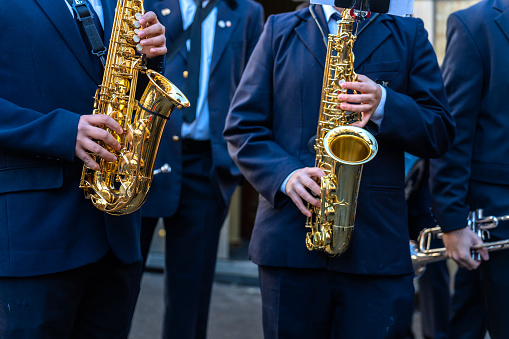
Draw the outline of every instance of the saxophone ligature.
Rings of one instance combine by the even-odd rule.
[[[444,260],[448,258],[445,247],[433,248],[432,243],[433,238],[441,239],[443,234],[440,226],[423,229],[419,235],[417,241],[410,240],[410,253],[416,280],[424,273],[427,264]],[[497,227],[500,221],[505,221],[509,220],[509,215],[499,216],[484,216],[484,209],[479,209],[470,212],[467,221],[467,226],[484,241],[489,238],[489,231]],[[480,261],[478,250],[485,247],[488,252],[501,250],[509,248],[509,239],[489,242],[471,247],[472,258]]]
[[[338,34],[329,34],[320,110],[315,147],[316,152],[315,167],[321,168],[325,173],[320,182],[321,190],[321,206],[317,207],[307,204],[312,216],[307,218],[306,225],[310,230],[306,236],[306,245],[309,250],[318,250],[323,251],[332,256],[337,256],[344,252],[348,247],[354,227],[357,199],[363,165],[372,159],[376,155],[378,148],[377,142],[373,135],[361,128],[350,125],[361,120],[361,113],[350,112],[341,109],[338,95],[347,91],[340,86],[344,82],[357,82],[357,75],[354,71],[354,55],[352,51],[356,36],[353,32],[353,24],[357,17],[354,13],[362,15],[357,18],[365,17],[367,12],[360,13],[351,9],[344,9],[338,22]]]
[[[102,168],[96,171],[84,166],[80,183],[80,188],[84,189],[86,198],[90,199],[96,208],[113,215],[122,215],[131,213],[140,208],[145,201],[152,181],[155,161],[164,127],[175,107],[189,107],[189,102],[183,93],[167,79],[155,71],[146,68],[146,56],[137,53],[142,50],[137,33],[141,27],[139,20],[144,13],[143,0],[118,0],[102,83],[96,93],[93,114],[105,114],[116,120],[124,131],[121,135],[107,129],[121,145],[121,149],[117,151],[101,142],[102,146],[117,157],[117,162],[109,162],[93,154],[89,154]],[[138,76],[141,71],[148,77],[149,83],[140,99],[135,99]]]

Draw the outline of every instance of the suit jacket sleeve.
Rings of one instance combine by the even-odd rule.
[[[465,203],[468,190],[471,167],[472,153],[477,119],[480,111],[483,79],[483,69],[478,47],[473,39],[471,34],[458,15],[452,14],[448,20],[447,38],[448,42],[443,67],[443,73],[446,89],[454,118],[455,118],[458,131],[454,145],[444,157],[431,160],[431,184],[433,209],[439,225],[446,231],[465,227],[470,207]]]
[[[57,109],[45,114],[29,109],[23,108],[4,99],[0,98],[0,151],[5,152],[37,156],[72,161],[74,156],[76,141],[77,128],[80,115],[63,109]]]
[[[413,48],[408,48],[408,68],[406,76],[407,82],[406,91],[397,92],[387,87],[387,96],[384,111],[384,118],[381,124],[377,139],[389,140],[393,144],[403,146],[405,151],[418,157],[431,158],[438,157],[444,154],[454,142],[455,125],[451,115],[440,71],[433,48],[429,42],[422,20],[418,19],[416,27]]]

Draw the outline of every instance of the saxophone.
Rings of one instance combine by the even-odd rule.
[[[136,53],[142,49],[137,33],[140,26],[139,20],[144,13],[143,0],[118,0],[102,83],[96,92],[93,114],[105,114],[116,120],[124,130],[121,135],[107,129],[121,144],[121,149],[117,151],[101,142],[101,146],[105,148],[117,157],[117,162],[109,162],[93,154],[89,155],[102,167],[98,172],[83,166],[80,188],[84,189],[86,198],[91,200],[96,208],[113,215],[122,215],[134,212],[145,202],[152,180],[155,161],[164,127],[175,107],[189,107],[189,102],[183,93],[168,80],[158,73],[146,68],[146,56]],[[135,97],[139,72],[146,73],[149,83],[139,101]]]
[[[321,178],[321,206],[317,207],[307,204],[312,216],[307,218],[305,226],[311,229],[306,236],[306,245],[309,250],[317,250],[324,251],[333,257],[339,255],[347,249],[354,227],[357,199],[363,164],[369,161],[376,155],[378,148],[377,142],[373,135],[361,128],[348,125],[361,121],[361,114],[342,110],[338,99],[338,95],[347,91],[340,86],[344,82],[357,82],[357,75],[354,71],[354,55],[352,49],[357,36],[352,33],[354,20],[350,9],[344,9],[341,15],[341,19],[338,23],[338,35],[329,34],[328,39],[327,55],[323,82],[321,102],[315,147],[316,152],[315,167],[321,168],[327,174]]]

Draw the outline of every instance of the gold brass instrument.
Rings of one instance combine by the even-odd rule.
[[[118,0],[104,74],[102,83],[96,93],[93,114],[105,114],[116,120],[124,131],[120,136],[111,130],[107,129],[121,144],[121,148],[118,152],[100,141],[101,145],[117,157],[117,162],[109,162],[93,154],[89,155],[102,167],[98,172],[83,166],[80,188],[85,189],[85,197],[90,199],[96,208],[113,215],[129,214],[139,209],[146,199],[152,180],[155,161],[162,133],[167,120],[176,107],[189,107],[189,102],[182,92],[162,75],[146,68],[146,57],[135,52],[142,50],[137,32],[141,26],[138,20],[144,13],[143,0]],[[139,102],[135,97],[139,72],[145,73],[150,80]]]
[[[432,248],[431,241],[434,237],[441,240],[443,234],[440,226],[424,229],[420,234],[417,241],[410,240],[410,252],[416,278],[419,278],[424,272],[427,264],[447,259],[446,250],[444,247],[440,248]],[[467,226],[480,237],[483,241],[489,237],[489,230],[496,228],[500,221],[509,220],[509,215],[499,217],[491,216],[484,217],[482,208],[470,212]],[[489,251],[495,251],[509,248],[509,239],[491,242],[486,242],[480,245],[471,247],[473,257],[479,260],[477,249],[485,248]]]
[[[307,218],[305,226],[311,229],[306,236],[306,245],[309,250],[321,250],[332,256],[339,255],[347,249],[354,227],[357,200],[363,164],[373,159],[378,149],[377,142],[373,135],[361,128],[348,125],[361,121],[361,114],[342,110],[338,99],[338,95],[347,91],[340,86],[344,82],[352,82],[357,81],[357,75],[354,71],[354,55],[352,49],[357,36],[352,33],[354,21],[350,9],[344,9],[338,24],[338,35],[329,34],[328,39],[327,55],[323,82],[321,104],[315,146],[316,153],[315,166],[320,168],[327,174],[321,178],[321,206],[317,207],[307,204],[312,216]]]

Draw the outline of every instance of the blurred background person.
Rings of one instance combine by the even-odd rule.
[[[473,322],[477,323],[479,319],[485,319],[487,328],[492,339],[506,338],[509,330],[507,303],[509,299],[509,252],[505,250],[489,253],[485,249],[479,251],[482,261],[473,259],[471,255],[472,246],[482,244],[482,240],[466,226],[470,210],[484,209],[485,216],[500,216],[509,214],[509,179],[508,164],[509,144],[505,127],[509,122],[508,106],[503,99],[509,89],[509,70],[506,66],[505,52],[509,50],[509,0],[484,0],[468,8],[449,15],[447,26],[447,46],[442,69],[446,88],[452,112],[457,124],[457,135],[453,147],[444,157],[431,161],[431,182],[433,212],[444,232],[443,239],[449,257],[468,270],[478,269],[481,288],[475,287],[475,277],[465,279],[473,282],[471,296],[481,296],[483,303],[474,302],[475,308],[468,311]],[[509,238],[509,228],[506,221],[501,221],[497,228],[491,231],[489,242]],[[484,338],[483,326],[470,326],[469,322],[467,338]]]
[[[415,306],[420,312],[420,323],[421,333],[410,334],[409,337],[418,337],[422,336],[426,339],[447,339],[449,331],[450,297],[449,288],[450,284],[449,271],[446,260],[427,264],[423,273],[417,272],[416,282],[418,286],[417,301]],[[434,227],[436,224],[431,212],[431,206],[429,184],[429,159],[416,157],[406,152],[405,157],[406,186],[405,192],[408,208],[408,219],[410,239],[417,241],[420,233],[423,229]],[[435,248],[443,247],[441,240],[434,238],[431,245]]]
[[[241,177],[240,172],[228,154],[222,132],[231,99],[252,51],[263,28],[264,15],[262,6],[252,0],[217,0],[205,1],[183,0],[147,0],[145,4],[146,8],[154,11],[166,29],[168,53],[165,75],[190,99],[191,107],[173,112],[163,135],[155,169],[169,163],[172,172],[155,175],[147,201],[143,208],[141,243],[143,257],[146,261],[153,233],[159,218],[163,218],[166,232],[165,243],[165,308],[163,338],[189,339],[205,338],[211,291],[213,281],[220,230],[227,214],[231,196]]]

